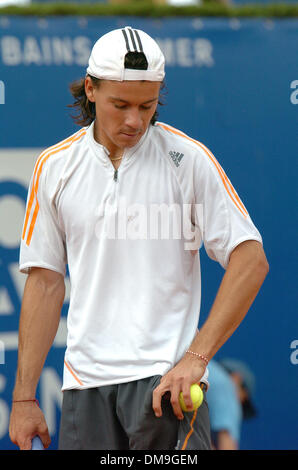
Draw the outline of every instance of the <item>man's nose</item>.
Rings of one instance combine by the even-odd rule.
[[[141,129],[142,125],[141,113],[140,113],[139,109],[135,108],[131,108],[126,115],[125,124],[129,127],[137,130]]]

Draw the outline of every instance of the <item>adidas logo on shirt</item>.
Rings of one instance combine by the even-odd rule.
[[[170,151],[169,154],[173,161],[176,166],[179,167],[181,161],[184,155],[183,153],[178,152],[174,151]]]

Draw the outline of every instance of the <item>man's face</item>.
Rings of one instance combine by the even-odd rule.
[[[87,77],[85,83],[86,94],[89,100],[95,103],[96,107],[96,119],[95,138],[111,152],[111,156],[121,154],[124,148],[129,148],[135,146],[146,131],[155,112],[158,102],[160,87],[160,82],[138,81],[126,81],[120,82],[116,81],[102,80],[96,89],[92,84],[91,78]]]

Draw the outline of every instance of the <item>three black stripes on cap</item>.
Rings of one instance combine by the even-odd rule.
[[[137,30],[132,30],[131,28],[127,28],[129,33],[134,50],[133,52],[137,52],[143,52],[143,48],[141,40]],[[124,29],[122,29],[122,31],[125,41],[128,53],[129,52],[131,51],[130,48],[129,41],[126,30]],[[139,51],[137,49],[137,47],[136,42],[137,42],[139,47]]]

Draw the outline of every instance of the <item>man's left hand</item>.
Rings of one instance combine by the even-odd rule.
[[[159,385],[155,389],[153,392],[153,398],[152,407],[156,417],[162,417],[162,411],[161,402],[163,396],[168,393],[170,394],[170,400],[174,413],[179,420],[183,420],[184,416],[179,401],[179,395],[182,390],[183,397],[186,407],[190,410],[194,407],[190,395],[190,388],[192,384],[199,383],[205,371],[206,366],[204,362],[186,354],[177,364],[177,365],[166,374],[162,378]]]

